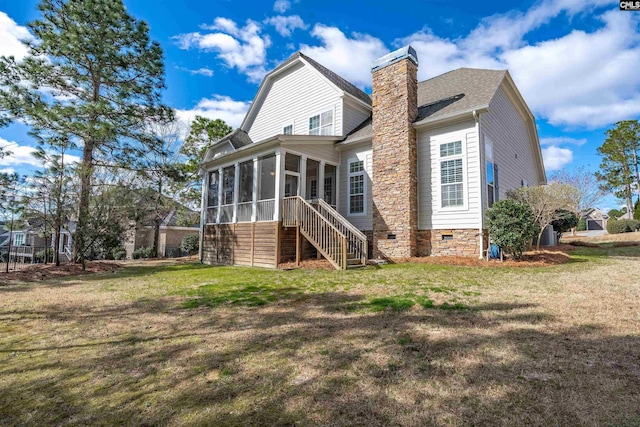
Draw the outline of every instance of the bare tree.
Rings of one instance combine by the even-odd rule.
[[[585,166],[581,166],[572,171],[562,170],[555,173],[550,177],[551,181],[570,186],[574,188],[575,199],[570,210],[580,218],[587,210],[596,206],[603,198],[607,194],[601,187],[595,173],[591,171]],[[573,227],[571,231],[574,235],[577,227]]]
[[[537,238],[536,250],[540,250],[540,242],[545,229],[554,222],[565,218],[568,214],[572,214],[574,208],[574,204],[577,199],[576,189],[570,185],[561,184],[557,182],[553,182],[547,185],[518,188],[507,192],[507,197],[526,203],[532,209],[534,216],[534,221],[540,227]]]

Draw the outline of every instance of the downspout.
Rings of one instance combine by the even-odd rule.
[[[484,240],[483,231],[483,224],[484,220],[483,209],[483,191],[482,168],[482,146],[481,142],[479,125],[480,115],[477,110],[473,110],[473,118],[474,116],[476,134],[478,139],[478,146],[479,154],[478,158],[479,164],[479,195],[480,205],[479,209],[480,215],[479,230],[479,259],[483,259]]]

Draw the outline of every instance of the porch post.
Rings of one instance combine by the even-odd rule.
[[[318,179],[318,184],[317,195],[319,199],[323,199],[324,201],[324,191],[325,161],[321,160],[319,164]]]
[[[232,222],[235,223],[237,222],[237,210],[239,198],[239,191],[240,173],[239,162],[235,162],[234,169],[234,184],[233,207],[233,213]]]
[[[280,221],[280,212],[282,200],[282,196],[283,192],[281,186],[284,182],[283,171],[284,162],[282,160],[282,154],[280,149],[277,149],[275,153],[276,159],[276,163],[275,170],[276,168],[275,187],[274,214],[273,221]]]
[[[252,212],[251,221],[256,223],[257,219],[257,198],[258,192],[257,194],[258,182],[258,157],[253,157],[253,176],[252,199]]]
[[[301,155],[300,162],[300,177],[299,194],[303,199],[307,200],[308,196],[306,193],[306,175],[307,163],[307,159],[306,155]]]
[[[199,240],[199,259],[201,263],[203,259],[204,230],[208,213],[208,192],[209,186],[210,174],[207,170],[202,170],[203,178],[202,180],[203,184],[201,199],[201,210]]]
[[[218,203],[216,219],[216,224],[220,223],[221,214],[221,210],[223,193],[223,169],[221,166],[218,170]]]

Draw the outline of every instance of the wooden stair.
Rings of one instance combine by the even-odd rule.
[[[343,270],[365,266],[367,261],[367,240],[365,235],[357,229],[323,200],[319,200],[317,209],[305,200],[298,196],[283,198],[283,227],[296,227],[299,234],[303,236],[338,270]]]

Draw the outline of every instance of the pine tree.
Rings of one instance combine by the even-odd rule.
[[[10,85],[0,94],[0,105],[14,115],[26,117],[32,125],[63,135],[67,135],[82,147],[82,160],[78,170],[80,182],[77,229],[74,241],[78,255],[84,266],[85,251],[89,247],[86,240],[93,171],[97,165],[119,165],[127,163],[144,151],[144,145],[153,143],[145,134],[145,123],[150,118],[160,121],[172,115],[172,111],[160,103],[161,91],[164,87],[164,67],[161,46],[150,39],[148,25],[143,21],[137,20],[128,14],[121,0],[42,0],[39,6],[42,17],[28,25],[35,38],[28,43],[29,54],[20,64],[12,58],[1,58],[0,71],[10,74],[2,80]]]
[[[613,191],[615,195],[626,202],[628,212],[633,209],[632,199],[633,195],[633,186],[635,185],[640,198],[640,167],[639,163],[640,143],[640,123],[636,120],[629,120],[616,123],[615,127],[606,131],[607,138],[597,152],[602,158],[600,169],[596,174],[597,178],[602,182],[602,188],[609,191]]]

